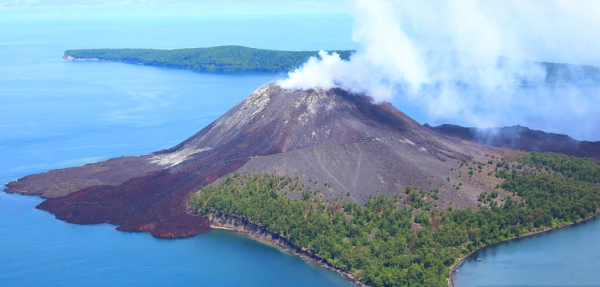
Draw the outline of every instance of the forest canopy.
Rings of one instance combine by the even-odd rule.
[[[508,197],[500,199],[490,195],[486,198],[483,193],[478,207],[458,210],[439,209],[424,199],[428,192],[416,187],[408,187],[392,198],[372,197],[361,206],[348,200],[324,202],[320,192],[305,186],[296,178],[272,175],[230,174],[217,185],[209,185],[191,196],[189,203],[193,211],[205,215],[218,212],[245,218],[287,238],[295,245],[302,247],[350,273],[370,286],[448,286],[448,276],[453,264],[470,252],[487,245],[550,228],[554,228],[592,217],[600,212],[600,189],[597,176],[598,164],[591,160],[549,153],[527,153],[515,157],[497,160],[495,176],[504,179],[500,187],[509,193]]]
[[[290,71],[300,66],[312,56],[318,57],[318,51],[282,51],[250,48],[239,46],[220,46],[218,47],[167,50],[145,49],[98,49],[76,50],[67,50],[64,55],[80,59],[97,59],[101,61],[112,61],[157,66],[172,67],[203,71],[248,71],[271,72],[285,72]],[[348,59],[353,51],[330,51],[340,54],[342,59]]]

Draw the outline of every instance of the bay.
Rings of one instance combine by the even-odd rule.
[[[454,281],[457,287],[512,286],[597,286],[600,280],[600,219],[597,218],[589,221],[555,230],[498,244],[483,249],[475,253],[458,268],[459,272],[454,274]],[[476,261],[478,257],[482,261]]]

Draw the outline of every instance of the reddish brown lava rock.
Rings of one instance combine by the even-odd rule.
[[[266,172],[315,179],[322,183],[329,182],[329,192],[348,194],[355,202],[362,203],[371,195],[401,195],[405,186],[420,186],[425,187],[447,185],[446,179],[457,163],[476,159],[483,160],[483,154],[498,152],[494,149],[444,136],[425,128],[389,104],[373,104],[367,97],[350,94],[338,89],[329,90],[289,91],[270,83],[261,88],[198,133],[173,148],[142,157],[123,158],[109,167],[109,174],[119,174],[119,169],[128,170],[129,179],[111,180],[103,163],[54,173],[61,174],[61,181],[50,181],[49,173],[30,176],[8,186],[7,192],[42,194],[47,190],[57,190],[60,197],[51,197],[37,207],[49,211],[58,218],[71,223],[84,224],[109,223],[124,231],[148,231],[155,237],[170,238],[191,236],[211,230],[208,219],[186,213],[189,194],[234,171],[262,173]],[[465,182],[460,191],[454,188],[443,188],[439,197],[452,199],[456,207],[475,206],[482,187],[477,183]],[[123,162],[138,163],[142,168],[133,168]],[[98,172],[106,172],[99,177]]]

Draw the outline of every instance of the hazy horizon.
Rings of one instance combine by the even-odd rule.
[[[144,48],[167,49],[207,47],[226,45],[238,45],[257,48],[284,50],[323,50],[351,49],[358,50],[379,45],[387,46],[387,42],[376,40],[390,38],[384,29],[376,34],[365,32],[372,39],[362,42],[355,37],[357,27],[369,28],[370,19],[377,19],[377,13],[365,18],[363,7],[353,7],[359,0],[296,1],[268,0],[254,1],[235,0],[227,1],[210,1],[162,0],[151,1],[51,0],[12,1],[0,0],[0,24],[7,28],[0,39],[0,47],[8,47],[27,41],[39,41],[45,33],[69,33],[72,27],[80,26],[90,32],[86,37],[60,46],[52,57],[61,57],[64,50],[102,48]],[[587,35],[596,35],[600,26],[584,25],[590,18],[600,5],[583,6],[579,5],[568,6],[564,0],[549,1],[548,8],[532,14],[517,9],[526,5],[511,1],[468,2],[482,4],[477,9],[488,12],[496,5],[513,5],[513,9],[505,9],[491,20],[493,24],[511,23],[513,29],[522,25],[509,19],[528,19],[531,15],[539,18],[542,24],[520,31],[514,31],[505,27],[490,26],[500,37],[478,45],[476,49],[491,47],[495,49],[492,54],[474,58],[485,60],[467,62],[462,71],[489,71],[475,74],[478,79],[485,79],[480,86],[489,87],[492,82],[492,93],[477,93],[448,89],[439,94],[427,95],[420,93],[410,96],[398,93],[387,99],[421,123],[439,124],[446,123],[480,127],[496,127],[518,125],[554,133],[566,134],[580,140],[599,140],[600,136],[597,124],[600,120],[594,110],[600,99],[594,91],[571,86],[558,89],[533,91],[527,94],[497,89],[511,79],[510,74],[519,72],[518,65],[508,73],[489,68],[497,56],[513,57],[519,59],[577,64],[600,65],[594,54],[600,43]],[[421,40],[429,37],[442,39],[445,31],[457,40],[454,45],[426,47],[433,50],[467,52],[480,37],[469,37],[469,33],[458,33],[464,28],[474,29],[472,23],[490,24],[488,17],[462,24],[468,13],[457,8],[455,14],[435,8],[422,14],[439,13],[455,25],[447,31],[433,28],[438,24],[427,22],[428,17],[410,17],[402,19],[392,11],[388,13],[393,25],[400,24],[403,32],[414,42],[428,44]],[[389,64],[404,63],[412,57],[394,55],[394,49],[387,49],[386,53],[373,52],[374,60]],[[398,74],[396,67],[374,65],[371,74],[379,77],[383,68],[389,71],[383,78]],[[245,29],[246,24],[253,27],[245,38],[227,36]],[[556,23],[538,36],[528,39],[548,21]],[[570,7],[569,14],[562,19],[553,17],[563,7]],[[428,71],[444,71],[439,76],[444,77],[450,69],[441,70],[428,63]],[[404,25],[412,20],[426,31],[422,35],[415,27]],[[180,41],[173,41],[174,28],[178,35],[187,35]],[[561,30],[551,31],[561,23],[572,25]],[[474,35],[486,35],[486,28],[474,30]],[[411,68],[401,71],[406,75],[414,75],[416,70]],[[519,53],[510,54],[516,44],[527,49],[516,49]],[[95,38],[108,36],[115,38],[109,42]],[[585,29],[571,29],[574,33],[568,33],[568,27],[589,27]],[[462,73],[465,78],[473,78],[473,73]],[[240,23],[240,27],[231,24],[224,28],[223,23]],[[30,33],[26,37],[10,30]],[[416,79],[414,86],[421,85],[422,79]],[[510,41],[502,37],[514,35]],[[462,5],[467,2],[451,1]],[[253,25],[261,21],[268,24]],[[314,40],[308,45],[306,39]],[[580,19],[574,22],[569,19]]]

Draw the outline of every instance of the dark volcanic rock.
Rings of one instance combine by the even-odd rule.
[[[105,165],[110,162],[34,175],[9,186],[8,192],[28,191],[35,190],[35,194],[44,194],[51,190],[60,189],[62,197],[50,198],[37,206],[69,222],[81,224],[106,223],[118,225],[118,230],[149,231],[153,236],[169,238],[189,236],[210,230],[209,222],[204,218],[186,213],[187,201],[191,193],[231,172],[275,173],[301,177],[306,180],[317,179],[323,190],[323,183],[328,182],[332,187],[322,191],[327,196],[351,193],[349,198],[361,203],[370,196],[402,194],[406,186],[420,186],[427,189],[440,188],[440,207],[447,206],[451,200],[455,207],[475,206],[479,193],[489,187],[480,182],[465,182],[460,191],[450,187],[446,179],[457,162],[481,159],[484,152],[496,152],[492,149],[442,136],[420,125],[387,103],[375,105],[367,97],[354,95],[341,90],[321,90],[295,91],[285,90],[274,84],[262,87],[207,127],[173,148],[135,159],[136,171],[118,175],[119,169],[132,170],[127,164],[111,170],[112,180],[89,171]],[[52,178],[55,173],[61,176],[55,181],[46,180],[46,185],[34,180]],[[70,184],[72,188],[60,188]],[[124,157],[121,161],[133,159]]]
[[[555,152],[580,157],[590,157],[600,160],[600,142],[578,141],[566,135],[548,133],[519,126],[483,129],[464,127],[456,125],[446,124],[433,127],[425,123],[425,127],[443,134],[474,142],[496,147],[506,148],[516,150],[546,152]]]
[[[101,185],[117,185],[121,184],[129,179],[142,176],[150,172],[163,169],[164,166],[149,160],[150,156],[140,156],[138,157],[121,157],[112,159],[102,162],[89,164],[79,167],[52,170],[45,173],[30,175],[15,181],[8,183],[5,192],[10,193],[18,193],[30,195],[38,195],[44,198],[53,198],[63,196],[81,189],[92,186]]]

